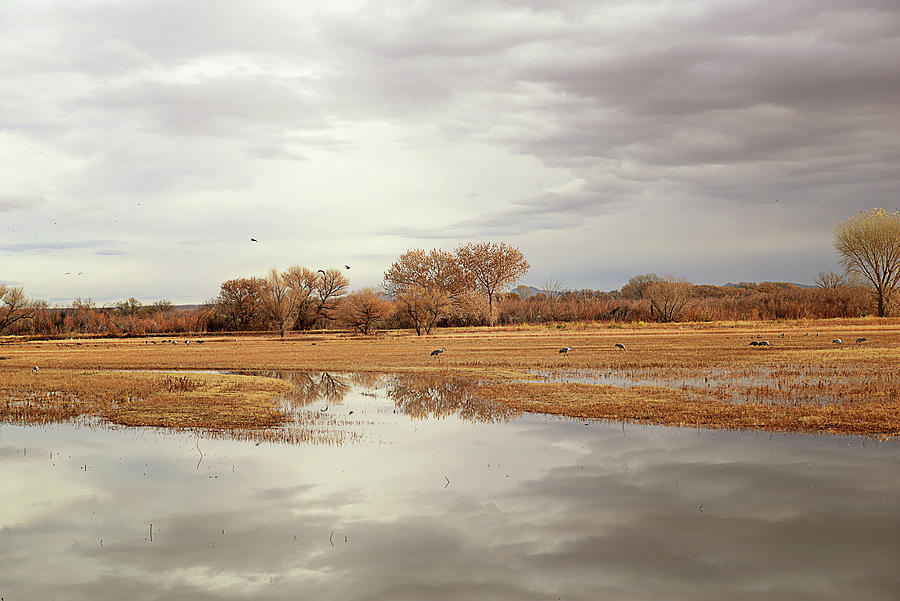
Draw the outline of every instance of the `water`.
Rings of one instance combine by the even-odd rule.
[[[339,378],[337,384],[314,376],[307,394],[284,400],[297,410],[328,414],[327,428],[351,431],[318,444],[295,445],[198,438],[194,434],[132,429],[0,426],[0,595],[5,600],[308,599],[839,599],[896,600],[900,595],[900,483],[897,479],[900,445],[848,437],[767,435],[607,424],[529,415],[515,417],[478,406],[461,385],[433,385],[404,398],[409,382]]]

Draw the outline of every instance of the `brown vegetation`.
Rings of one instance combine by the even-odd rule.
[[[111,413],[118,423],[174,424],[184,416],[183,427],[201,423],[183,412],[165,409],[167,403],[180,403],[182,395],[213,396],[226,388],[212,389],[203,374],[186,374],[187,383],[154,374],[87,374],[84,369],[237,369],[388,373],[433,376],[431,384],[399,379],[395,384],[396,399],[414,415],[430,401],[436,413],[443,407],[464,407],[470,397],[491,403],[472,406],[471,412],[498,413],[493,407],[576,416],[676,425],[798,431],[818,431],[890,436],[900,433],[900,377],[896,369],[900,355],[900,321],[879,319],[850,320],[614,326],[570,325],[566,326],[447,330],[426,339],[401,333],[366,338],[324,333],[284,338],[208,339],[204,345],[152,345],[143,340],[14,343],[0,346],[0,386],[6,398],[37,403],[31,406],[56,411],[40,397],[49,393],[64,402],[72,378],[83,383],[77,392],[112,389],[103,411],[112,411],[112,399],[129,398],[135,412],[146,406],[152,417],[141,421],[123,407]],[[473,396],[471,386],[445,381],[446,377],[476,380],[479,392]],[[273,391],[254,400],[271,411]],[[238,411],[229,401],[216,406],[215,411]],[[767,339],[771,346],[751,347],[748,342]],[[430,356],[430,350],[443,346],[448,350],[438,357]],[[268,413],[262,413],[258,425],[272,424]],[[187,390],[196,381],[204,382],[206,389]],[[575,349],[565,356],[556,352],[564,345]],[[159,398],[158,410],[149,402],[136,399]],[[15,403],[7,406],[6,420],[14,414]],[[210,423],[228,425],[232,418]],[[31,364],[42,368],[32,375]],[[841,337],[847,344],[831,343]],[[857,337],[868,339],[853,345]],[[619,342],[629,350],[616,349]]]

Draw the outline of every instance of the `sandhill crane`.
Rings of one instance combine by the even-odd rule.
[[[620,343],[616,343],[615,346],[615,347],[625,351],[627,350],[624,344]]]
[[[856,339],[855,343],[858,344],[863,343],[861,342],[865,342],[868,340],[864,337],[860,337]]]
[[[834,344],[838,344],[838,345],[842,344],[842,340],[838,338],[834,338],[832,342]]]
[[[430,356],[437,356],[441,354],[445,351],[445,350],[444,346],[439,349],[433,350],[430,354]]]
[[[559,351],[560,354],[566,354],[570,351],[573,350],[572,347],[566,346],[568,347],[561,348]]]

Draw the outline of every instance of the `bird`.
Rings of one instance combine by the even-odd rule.
[[[34,373],[38,372],[39,368],[38,366],[34,366],[32,370],[33,374]]]
[[[842,344],[842,340],[840,338],[836,338],[831,342],[834,344]]]
[[[441,354],[445,351],[445,350],[444,346],[439,349],[433,350],[430,354],[430,356],[437,356]]]
[[[250,239],[251,242],[258,242],[258,240],[252,237]]]
[[[561,354],[566,354],[570,351],[573,350],[572,347],[567,346],[560,349],[559,352]]]
[[[317,270],[317,273],[322,273],[323,275],[327,275],[325,271],[321,269]]]
[[[757,344],[760,346],[771,346],[768,340],[762,340]]]
[[[345,268],[349,270],[350,268],[350,266],[345,264]]]
[[[861,342],[865,342],[868,340],[864,337],[860,337],[856,339],[855,343],[858,344],[863,343]]]
[[[616,343],[615,346],[616,348],[620,348],[621,350],[626,351],[627,350],[624,344],[620,343]]]
[[[755,340],[751,340],[749,344],[751,346],[758,346],[759,344],[759,342]]]

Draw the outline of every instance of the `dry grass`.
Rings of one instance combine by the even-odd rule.
[[[86,377],[83,370],[138,369],[292,370],[461,376],[484,383],[482,397],[515,410],[676,425],[797,431],[822,431],[888,436],[900,434],[900,320],[857,320],[610,326],[606,324],[567,324],[561,327],[478,328],[443,330],[425,338],[397,332],[367,338],[336,334],[297,335],[283,340],[271,337],[239,338],[206,337],[203,345],[148,344],[144,339],[36,342],[0,344],[0,391],[10,390],[7,382],[17,381],[17,393],[65,395],[64,388],[42,379],[47,374],[57,382]],[[236,414],[235,423],[271,424],[271,399],[279,390],[259,392],[252,402],[266,409],[253,418],[225,388],[211,388],[217,379],[191,374],[187,379],[206,382],[201,389],[130,394],[127,385],[139,386],[132,378],[116,378],[115,386],[126,387],[117,395],[159,400],[130,401],[134,410],[104,406],[121,423],[187,426],[232,423],[216,415],[217,410]],[[198,395],[197,412],[189,413],[167,407],[187,395]],[[534,372],[557,376],[556,381],[582,377],[581,383],[534,383]],[[771,347],[750,347],[748,342],[759,339],[769,340]],[[146,380],[163,388],[158,379],[134,376],[146,386]],[[430,358],[430,350],[444,346],[445,354]],[[567,356],[557,353],[563,345],[575,348]],[[32,364],[41,366],[40,375],[29,373]],[[613,347],[618,341],[628,348],[624,352]],[[851,344],[858,337],[868,338],[864,344]],[[403,401],[415,408],[414,395]],[[831,344],[834,337],[843,339],[843,345]],[[612,377],[617,386],[603,386]],[[111,378],[98,374],[96,382]]]
[[[121,425],[173,428],[202,428],[222,430],[271,427],[284,421],[284,415],[272,401],[273,397],[290,389],[289,383],[267,378],[212,374],[175,375],[140,372],[111,373],[100,371],[63,370],[47,369],[35,373],[7,369],[0,372],[0,420],[15,423],[47,423],[90,417]]]

